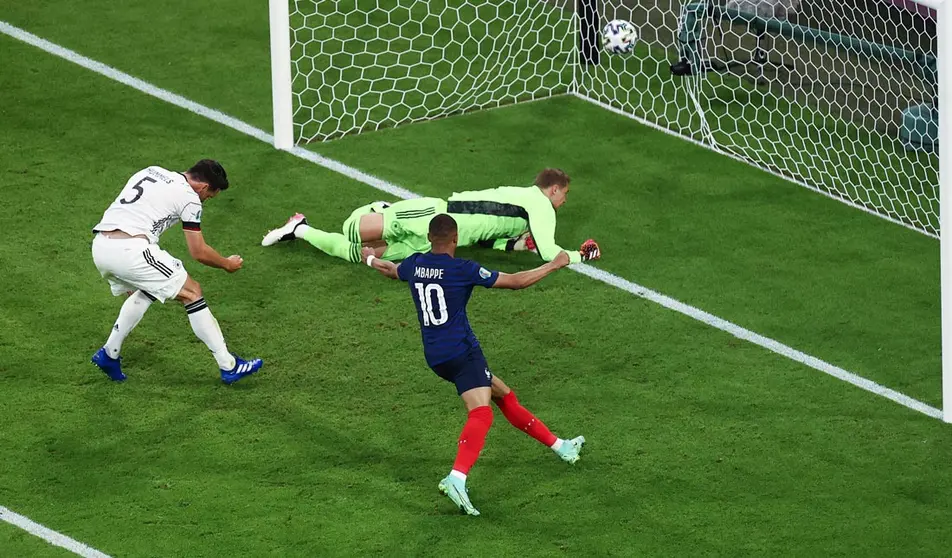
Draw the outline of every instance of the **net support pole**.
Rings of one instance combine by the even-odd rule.
[[[937,25],[938,111],[939,121],[938,147],[939,159],[940,246],[941,337],[942,341],[942,386],[943,420],[947,423],[952,423],[952,0],[945,0],[936,5]]]
[[[290,38],[290,17],[288,0],[269,0],[269,7],[271,63],[274,147],[283,150],[291,150],[294,146],[293,127]]]

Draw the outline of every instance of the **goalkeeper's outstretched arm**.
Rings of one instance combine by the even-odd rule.
[[[544,261],[551,262],[563,252],[567,254],[571,264],[575,264],[600,258],[600,250],[596,242],[591,239],[582,244],[580,251],[565,251],[555,241],[556,215],[555,209],[550,205],[541,204],[527,208],[530,233],[538,253]]]
[[[512,238],[503,238],[479,242],[480,246],[491,248],[497,250],[509,252],[516,251],[532,251],[542,254],[538,249],[534,239],[531,234],[527,232],[518,237]],[[599,246],[594,240],[590,239],[583,243],[579,251],[580,261],[587,261],[599,259],[601,254]],[[556,249],[569,255],[571,261],[570,253],[556,246]]]
[[[529,212],[529,227],[539,255],[544,261],[548,262],[552,261],[564,252],[569,256],[570,263],[580,263],[582,259],[580,252],[563,250],[555,241],[555,211],[550,209],[551,215],[534,215]]]

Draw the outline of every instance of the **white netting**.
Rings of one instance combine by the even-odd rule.
[[[935,22],[932,13],[904,0],[470,0],[293,0],[291,14],[294,129],[296,142],[320,141],[347,134],[569,92],[591,99],[930,234],[938,235],[936,64]],[[595,64],[585,45],[600,45],[599,29],[613,18],[633,22],[641,38],[632,55],[601,54]]]
[[[936,236],[938,232],[937,158],[934,143],[937,137],[935,23],[931,13],[903,0],[729,0],[720,2],[655,0],[647,2],[590,0],[601,10],[600,21],[628,19],[641,31],[642,40],[633,57],[602,56],[600,64],[583,66],[577,76],[578,93],[796,180],[821,191]]]
[[[350,133],[391,126],[567,92],[571,84],[574,56],[572,13],[536,0],[294,0],[291,5],[293,101],[296,142],[304,142],[327,139]]]

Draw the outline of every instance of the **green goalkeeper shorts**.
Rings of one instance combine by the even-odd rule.
[[[432,248],[428,242],[424,244],[419,243],[411,244],[400,242],[387,244],[387,248],[381,258],[386,261],[399,262],[414,254],[427,252]]]
[[[343,234],[350,242],[359,244],[361,241],[359,230],[360,219],[363,215],[373,213],[382,213],[391,204],[379,201],[358,208],[352,212],[350,216],[344,222],[342,229]]]
[[[430,220],[436,215],[446,212],[447,201],[437,198],[418,198],[398,202],[383,210],[384,220],[383,240],[389,245],[402,244],[406,249],[421,252],[427,252],[430,248],[428,233]]]

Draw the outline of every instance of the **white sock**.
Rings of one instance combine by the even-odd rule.
[[[123,303],[118,317],[104,346],[109,357],[114,359],[119,357],[123,341],[142,318],[154,299],[150,297],[141,291],[136,291]]]
[[[467,476],[466,474],[461,472],[454,469],[452,470],[451,471],[450,476],[454,477],[459,479],[465,483]]]
[[[299,224],[293,231],[295,238],[302,238],[307,231],[311,229],[310,225],[303,224]]]
[[[552,450],[558,452],[563,444],[564,440],[560,438],[557,438],[557,439],[550,447]]]
[[[219,324],[208,308],[203,297],[185,306],[191,326],[196,336],[203,341],[213,354],[221,370],[230,370],[234,368],[236,363],[234,356],[227,349]]]

